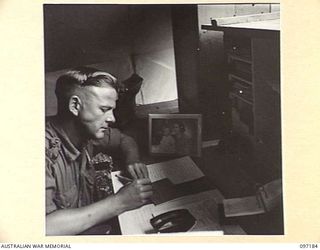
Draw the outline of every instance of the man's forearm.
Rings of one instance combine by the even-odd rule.
[[[121,144],[120,146],[122,151],[124,155],[126,160],[126,164],[128,164],[135,163],[140,161],[139,156],[138,146],[133,138],[125,135],[124,134],[121,138]]]
[[[111,154],[119,154],[119,149],[123,155],[125,159],[126,164],[130,164],[132,163],[139,162],[139,152],[137,144],[133,138],[121,132],[117,129],[113,128],[112,129],[110,128],[106,133],[104,138],[99,140],[92,140],[93,144],[98,150],[99,151]]]
[[[93,226],[120,214],[125,210],[122,203],[119,201],[115,195],[113,195],[105,199],[90,205],[84,207],[71,209],[64,209],[58,210],[46,216],[46,235],[74,235],[80,233]]]

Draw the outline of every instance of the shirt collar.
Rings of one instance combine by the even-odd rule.
[[[64,151],[66,158],[70,161],[75,161],[81,154],[81,153],[73,144],[66,133],[60,125],[56,120],[57,119],[51,119],[51,121],[50,122],[53,128],[56,132],[60,139],[61,140],[62,148]]]

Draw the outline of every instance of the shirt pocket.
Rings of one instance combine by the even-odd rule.
[[[79,195],[78,190],[76,185],[73,185],[71,188],[63,192],[57,192],[56,196],[54,200],[58,208],[62,209],[67,208],[74,208],[78,206],[78,201]]]

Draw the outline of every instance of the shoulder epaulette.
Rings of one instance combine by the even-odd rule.
[[[59,138],[57,137],[53,137],[51,138],[47,138],[46,149],[46,155],[50,160],[54,162],[57,158],[59,154],[59,152],[61,148],[61,142]]]

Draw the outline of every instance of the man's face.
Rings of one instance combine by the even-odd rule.
[[[178,124],[174,124],[173,126],[172,133],[174,135],[176,135],[180,133],[180,128]]]
[[[113,112],[116,105],[117,95],[116,90],[110,87],[100,87],[90,86],[83,89],[83,94],[81,99],[82,103],[80,112],[79,113],[79,119],[82,126],[87,137],[91,139],[100,139],[104,137],[104,131],[108,129],[110,122],[115,122],[115,118]]]

